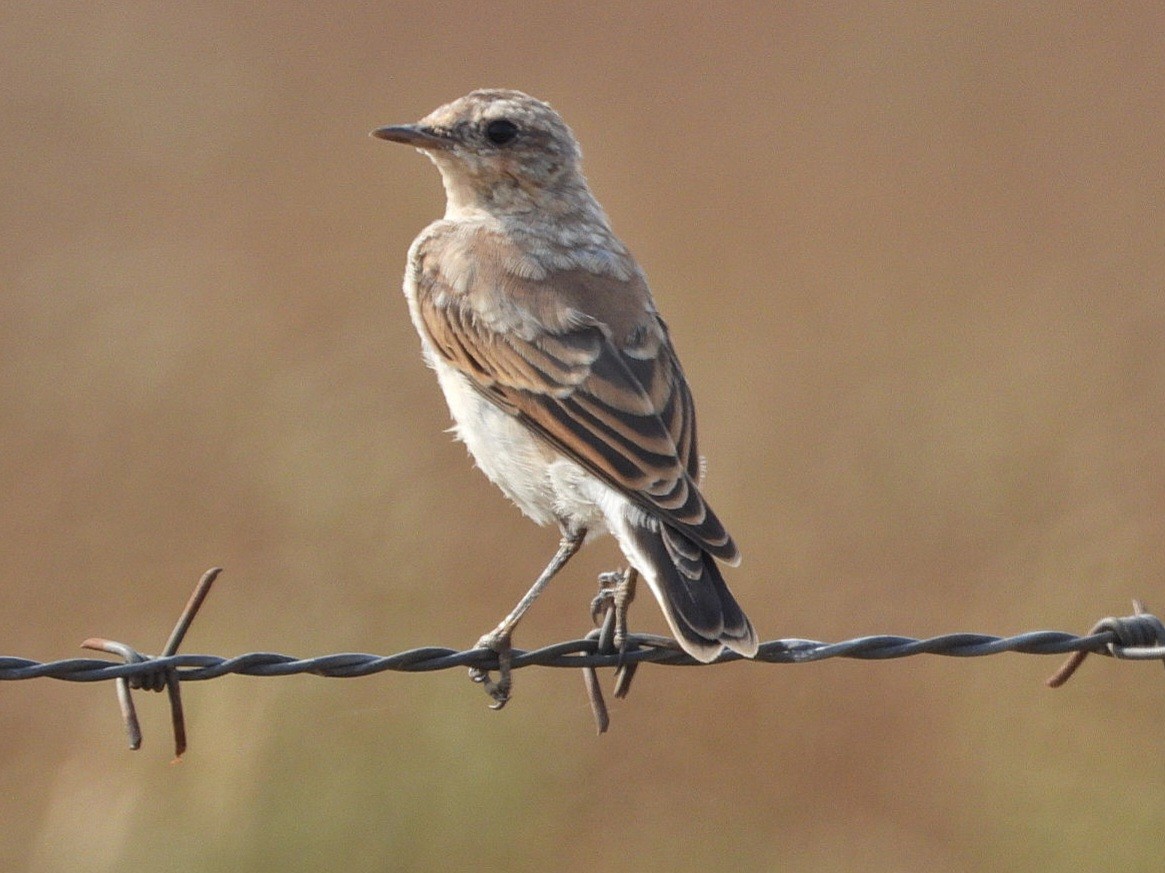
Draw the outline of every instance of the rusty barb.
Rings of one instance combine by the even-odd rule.
[[[206,655],[178,654],[178,649],[221,569],[213,568],[201,577],[160,656],[147,656],[125,644],[101,638],[87,639],[82,646],[121,657],[123,664],[94,659],[72,659],[46,663],[0,655],[0,681],[47,677],[79,683],[115,679],[117,694],[132,749],[139,749],[143,738],[130,692],[134,689],[169,692],[177,761],[186,749],[186,734],[180,690],[182,682],[214,679],[224,675],[283,676],[307,673],[322,677],[353,678],[386,671],[421,672],[468,667],[476,674],[499,670],[499,654],[489,649],[416,648],[391,655],[340,653],[302,659],[278,653],[256,652],[228,658]],[[1165,625],[1134,600],[1134,615],[1122,618],[1106,618],[1096,623],[1086,637],[1055,631],[1033,631],[1006,638],[972,633],[957,633],[923,639],[887,635],[869,636],[832,643],[801,639],[781,639],[762,643],[754,660],[726,651],[714,663],[803,664],[836,657],[866,660],[882,660],[925,654],[959,657],[983,656],[1009,652],[1041,655],[1072,654],[1046,684],[1057,688],[1071,677],[1088,654],[1102,654],[1123,660],[1165,660]],[[529,651],[514,649],[506,653],[511,669],[534,666],[580,669],[599,734],[609,726],[609,715],[599,683],[598,668],[614,669],[616,698],[626,697],[639,664],[646,662],[669,666],[702,666],[667,637],[629,632],[626,625],[627,606],[634,594],[635,573],[626,571],[600,576],[600,592],[591,605],[596,628],[583,639],[558,643]]]
[[[1142,601],[1133,599],[1134,615],[1122,618],[1108,617],[1097,622],[1089,632],[1089,636],[1107,634],[1111,636],[1111,641],[1107,643],[1103,653],[1119,659],[1140,660],[1162,660],[1165,665],[1165,625],[1157,618],[1148,612]],[[1046,680],[1047,687],[1058,688],[1067,682],[1081,665],[1090,651],[1082,649],[1071,654],[1056,673]]]
[[[181,700],[180,679],[175,666],[159,666],[156,670],[128,677],[118,677],[115,684],[120,709],[125,722],[131,750],[138,750],[142,742],[142,735],[130,689],[142,689],[158,692],[166,688],[169,698],[175,742],[175,762],[180,760],[187,747],[184,713]],[[222,568],[211,568],[201,577],[180,616],[161,654],[160,658],[168,658],[176,654],[189,628]],[[83,648],[115,654],[132,664],[151,662],[154,658],[141,654],[126,644],[95,637],[87,639],[81,644]]]

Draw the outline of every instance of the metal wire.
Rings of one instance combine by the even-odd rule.
[[[176,654],[120,664],[93,658],[78,658],[47,662],[0,656],[0,680],[21,680],[46,677],[65,681],[84,682],[151,677],[172,669],[182,682],[204,681],[232,674],[269,677],[308,674],[333,678],[354,678],[384,672],[426,672],[459,667],[498,670],[497,653],[484,649],[459,650],[440,647],[422,647],[390,655],[341,653],[305,658],[270,652],[254,652],[229,658],[196,654]],[[883,660],[927,654],[955,657],[976,657],[1010,652],[1050,655],[1078,652],[1109,654],[1109,646],[1120,647],[1111,631],[1082,636],[1056,631],[1037,631],[1006,637],[960,632],[923,639],[889,635],[869,636],[833,643],[801,639],[781,639],[762,643],[755,658],[749,659],[727,651],[714,664],[738,661],[793,664],[836,658]],[[674,647],[671,639],[634,633],[628,637],[626,653],[600,653],[597,639],[572,640],[528,651],[514,649],[512,669],[536,666],[559,668],[614,668],[623,664],[648,662],[670,666],[707,666]],[[1148,657],[1165,658],[1165,650],[1157,650]],[[1137,657],[1138,653],[1121,653],[1125,657]]]
[[[267,677],[306,674],[335,678],[354,678],[388,671],[425,672],[455,668],[474,668],[481,674],[499,670],[499,654],[487,649],[416,648],[391,655],[341,653],[305,658],[270,652],[255,652],[228,658],[209,655],[177,654],[176,650],[220,570],[216,567],[202,576],[161,656],[146,656],[126,644],[94,637],[82,645],[121,656],[125,664],[84,657],[46,662],[0,655],[0,682],[45,678],[76,682],[117,680],[119,701],[133,750],[140,746],[141,734],[129,689],[169,691],[177,757],[186,749],[185,730],[180,697],[180,682],[204,681],[232,674]],[[1133,660],[1165,660],[1165,625],[1134,600],[1134,616],[1101,619],[1085,637],[1059,631],[1036,631],[1005,637],[959,632],[922,639],[889,635],[867,636],[835,643],[804,639],[781,639],[762,643],[755,658],[748,659],[727,650],[713,664],[746,661],[768,664],[801,664],[833,658],[884,660],[927,654],[951,657],[977,657],[1009,652],[1044,655],[1073,653],[1047,684],[1055,688],[1067,681],[1088,653]],[[613,644],[611,631],[616,614],[610,608],[601,627],[586,637],[529,651],[513,650],[506,655],[511,670],[534,666],[582,669],[599,733],[605,731],[609,720],[594,671],[614,667],[617,677],[616,696],[625,696],[636,667],[644,662],[672,666],[705,666],[682,651],[671,638],[629,633],[620,648]]]

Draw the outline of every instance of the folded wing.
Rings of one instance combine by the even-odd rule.
[[[646,286],[637,272],[629,279],[577,269],[530,277],[505,268],[504,262],[476,259],[470,277],[459,274],[455,282],[443,274],[441,264],[459,262],[421,247],[416,254],[416,308],[434,351],[464,374],[485,397],[521,420],[543,440],[720,559],[735,563],[739,558],[735,545],[698,490],[699,463],[693,401],[664,325],[652,307]],[[444,242],[438,236],[429,241],[434,249]]]

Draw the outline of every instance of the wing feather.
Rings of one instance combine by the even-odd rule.
[[[441,271],[443,260],[422,248],[417,251],[414,303],[434,351],[463,374],[490,400],[520,419],[543,440],[720,559],[737,561],[736,546],[700,493],[694,405],[663,322],[652,308],[646,286],[637,273],[630,281],[573,269],[533,280],[492,269],[488,260],[479,262],[471,277],[454,284]]]

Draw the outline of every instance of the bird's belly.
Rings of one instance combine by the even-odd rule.
[[[542,442],[516,419],[486,399],[470,385],[464,375],[438,359],[433,363],[454,422],[456,435],[467,447],[479,468],[529,517],[540,524],[565,523],[598,533],[606,527],[597,489],[608,490],[596,478]]]

